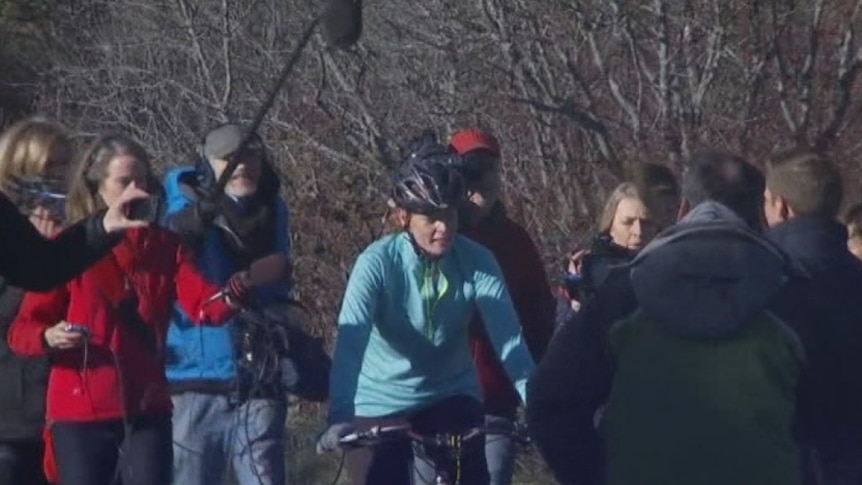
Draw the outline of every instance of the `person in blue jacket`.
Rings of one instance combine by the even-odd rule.
[[[395,174],[390,206],[397,231],[373,243],[360,254],[351,273],[338,320],[338,331],[330,383],[329,427],[318,440],[318,452],[338,450],[339,438],[357,429],[362,430],[378,425],[408,424],[419,434],[460,433],[485,423],[481,388],[469,345],[468,326],[475,312],[479,311],[492,344],[521,398],[525,401],[525,384],[534,364],[521,333],[519,321],[498,264],[488,249],[457,233],[458,207],[466,198],[466,187],[447,148],[433,142],[417,148]],[[414,458],[409,442],[387,442],[374,449],[355,449],[347,452],[346,463],[353,484],[389,484],[430,483],[435,473],[424,458]],[[460,475],[460,482],[479,485],[489,483],[483,439],[465,442],[459,470],[450,470],[450,476]]]
[[[279,382],[254,382],[253,372],[247,372],[242,360],[245,333],[241,321],[232,321],[224,326],[195,326],[180,307],[176,305],[167,338],[167,374],[173,399],[174,483],[188,485],[221,483],[229,462],[239,484],[269,485],[285,483],[285,423],[287,411],[286,393]],[[248,150],[236,154],[244,134],[242,126],[230,122],[208,132],[199,149],[199,158],[194,165],[172,169],[166,177],[167,210],[164,223],[194,247],[200,271],[213,283],[224,285],[233,273],[248,267],[255,259],[281,252],[287,257],[290,247],[287,206],[279,195],[279,178],[268,160],[263,141],[256,135]],[[258,305],[287,295],[290,289],[286,283],[258,289],[251,297]],[[213,191],[231,156],[241,156],[241,163],[225,187],[225,197],[218,197]]]

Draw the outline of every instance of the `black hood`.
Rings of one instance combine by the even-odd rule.
[[[850,254],[847,245],[848,232],[845,226],[834,220],[812,217],[797,217],[772,227],[766,235],[779,247],[799,266],[807,273],[817,273],[852,263],[854,257]]]
[[[661,234],[641,251],[630,265],[632,286],[640,307],[645,314],[671,334],[689,337],[715,337],[732,333],[754,313],[763,309],[792,272],[788,259],[778,248],[754,231],[729,209],[719,203],[707,202],[698,206],[684,219]]]

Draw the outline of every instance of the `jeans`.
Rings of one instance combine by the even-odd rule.
[[[21,484],[48,485],[43,470],[43,464],[44,444],[42,439],[28,441],[14,441],[0,442],[0,485],[14,485]]]
[[[347,452],[345,463],[353,485],[433,485],[435,477],[434,462],[443,463],[438,451],[418,448],[405,441],[383,442],[379,447],[354,449]],[[355,426],[361,430],[377,426],[409,424],[415,432],[427,436],[439,433],[463,432],[482,423],[482,404],[470,396],[454,396],[440,401],[408,415],[380,417],[356,417]],[[464,444],[459,467],[447,470],[453,482],[457,478],[465,485],[487,485],[489,481],[483,443],[480,439]]]
[[[500,435],[486,435],[485,453],[490,477],[490,485],[511,485],[516,454],[515,451],[515,444],[510,436]],[[489,415],[485,415],[485,425],[495,429],[510,430],[514,430],[514,424],[511,419],[499,416]]]
[[[128,435],[123,420],[79,422],[56,422],[51,425],[51,432],[53,437],[56,463],[60,481],[64,485],[75,485],[112,484],[118,476],[122,485],[168,485],[171,479],[171,425],[169,416],[150,417],[131,417]]]
[[[172,397],[174,409],[173,431],[174,441],[174,483],[178,485],[207,485],[223,483],[226,469],[230,463],[239,485],[282,485],[286,483],[285,423],[287,415],[287,405],[285,401],[253,399],[240,405],[234,404],[226,395],[185,392]]]

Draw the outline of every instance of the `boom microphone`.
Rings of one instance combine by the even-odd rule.
[[[362,31],[362,0],[330,0],[328,5],[322,16],[322,24],[323,32],[327,40],[330,45],[341,49],[345,49],[355,44],[360,38]]]
[[[303,32],[297,44],[291,52],[275,83],[268,93],[264,102],[259,108],[245,134],[244,138],[233,156],[228,160],[228,164],[216,183],[215,193],[221,195],[224,191],[226,185],[240,163],[240,157],[235,155],[245,152],[249,144],[253,140],[267,113],[274,103],[277,96],[310,40],[318,24],[323,23],[324,34],[331,45],[340,48],[346,48],[356,43],[361,35],[362,27],[362,19],[361,12],[362,0],[331,0],[322,14],[313,18]]]

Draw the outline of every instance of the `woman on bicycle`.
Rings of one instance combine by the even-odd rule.
[[[124,485],[169,485],[171,478],[171,402],[164,370],[163,347],[173,301],[178,300],[199,323],[220,323],[232,315],[232,308],[222,301],[207,302],[220,289],[208,283],[196,270],[190,255],[184,250],[176,236],[155,226],[126,231],[122,241],[105,257],[67,285],[45,293],[27,293],[7,336],[11,348],[20,355],[50,357],[50,374],[47,392],[46,472],[65,485],[108,484],[119,478]],[[98,138],[78,167],[71,183],[67,213],[70,221],[81,220],[114,203],[129,185],[152,190],[159,187],[151,169],[148,155],[138,143],[120,134]]]
[[[498,265],[489,250],[456,233],[458,207],[465,200],[466,188],[447,149],[439,144],[426,144],[415,151],[395,174],[390,206],[397,231],[372,244],[358,257],[348,283],[338,322],[338,333],[331,376],[329,427],[318,442],[319,451],[337,450],[339,438],[355,429],[364,430],[376,425],[407,424],[418,434],[459,433],[484,424],[481,388],[469,346],[468,325],[476,310],[481,314],[493,346],[523,401],[525,397],[525,383],[534,363],[521,336],[520,325]],[[423,457],[414,457],[410,443],[404,442],[348,451],[346,462],[353,484],[386,484],[433,483],[435,472]],[[484,455],[485,439],[477,439],[464,444],[460,469],[449,471],[451,476],[459,475],[461,483],[487,484],[489,479]]]

